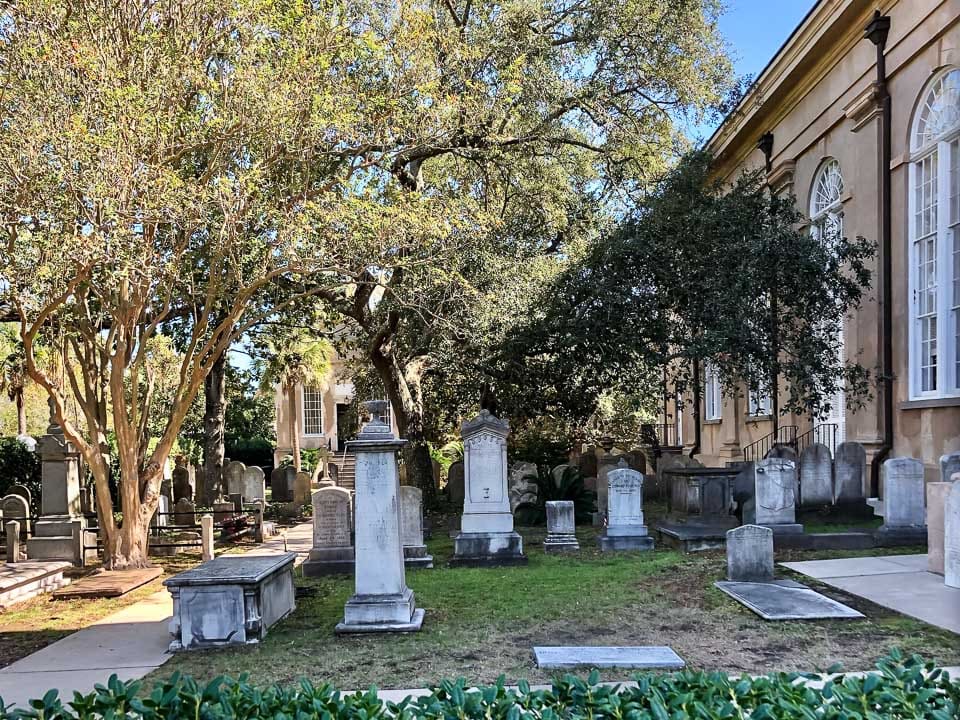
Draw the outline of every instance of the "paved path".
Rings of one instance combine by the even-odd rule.
[[[172,614],[172,601],[168,592],[163,590],[127,607],[0,670],[0,695],[6,703],[21,706],[30,699],[42,697],[50,688],[59,688],[61,699],[71,700],[74,691],[90,692],[97,683],[105,683],[112,674],[117,674],[121,680],[139,679],[170,659],[167,650],[170,640],[168,624]],[[270,539],[246,554],[277,554],[285,551],[285,547],[300,554],[298,562],[302,561],[312,545],[312,523],[302,523],[287,530],[285,534]]]
[[[785,567],[872,602],[947,630],[960,634],[960,589],[949,588],[944,583],[943,577],[927,571],[927,554],[913,555],[898,555],[780,563]]]

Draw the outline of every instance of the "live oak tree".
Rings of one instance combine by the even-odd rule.
[[[248,329],[284,311],[296,292],[272,302],[277,283],[310,277],[307,295],[340,287],[353,268],[374,264],[386,273],[401,265],[408,246],[422,248],[418,260],[445,255],[460,212],[412,194],[384,212],[361,194],[346,192],[366,164],[362,154],[341,152],[356,136],[361,110],[343,78],[379,62],[350,14],[306,3],[265,0],[200,1],[188,4],[159,0],[126,3],[77,3],[67,0],[0,2],[0,115],[0,203],[5,235],[0,251],[0,299],[17,317],[28,373],[52,398],[58,423],[81,453],[94,479],[107,569],[147,565],[147,528],[158,501],[162,470],[187,413],[214,362]],[[179,360],[166,421],[153,438],[149,428],[157,385],[152,339],[168,332],[179,337]],[[115,433],[120,476],[118,505],[114,509],[108,485],[110,432]],[[409,87],[387,96],[372,86],[365,98],[370,110],[402,101]],[[46,338],[59,370],[52,373],[36,362],[39,338]],[[411,218],[402,239],[387,238],[398,217]],[[67,401],[79,407],[83,420],[73,422],[65,411]]]

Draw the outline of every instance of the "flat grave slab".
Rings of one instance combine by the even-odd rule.
[[[864,618],[863,614],[790,579],[770,582],[741,582],[719,581],[715,583],[716,587],[766,620],[794,620],[847,619]]]
[[[71,581],[63,576],[65,570],[72,568],[72,564],[64,561],[26,561],[12,564],[3,564],[0,568],[0,608],[4,608],[14,603],[29,599],[39,594],[61,588]]]
[[[685,667],[685,663],[671,648],[663,646],[644,647],[640,646],[534,646],[534,654],[537,666],[541,668],[569,668],[582,667],[605,668],[668,669],[681,669]]]
[[[83,578],[53,593],[52,598],[58,600],[85,598],[100,598],[119,597],[161,576],[163,571],[161,567],[139,569],[105,571]]]

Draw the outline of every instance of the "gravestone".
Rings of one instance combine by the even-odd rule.
[[[18,521],[21,534],[25,537],[30,535],[30,514],[28,502],[24,497],[18,494],[4,496],[0,508],[2,508],[2,517],[4,521]]]
[[[170,501],[166,496],[161,495],[158,500],[157,508],[151,520],[151,526],[157,528],[166,528],[170,523]]]
[[[925,539],[924,478],[924,470],[922,461],[907,457],[890,458],[883,463],[884,515],[884,523],[880,530],[881,533],[921,530]]]
[[[534,463],[526,462],[517,462],[510,469],[508,484],[508,488],[511,512],[515,512],[518,506],[526,504],[536,505],[539,491],[536,481],[538,470]]]
[[[564,463],[551,468],[551,477],[555,486],[559,487],[564,474],[571,465]]]
[[[544,541],[544,551],[549,553],[556,552],[574,552],[579,551],[580,547],[575,534],[575,507],[573,501],[548,501],[545,503],[547,520],[547,535]]]
[[[221,523],[235,515],[235,504],[231,501],[219,501],[213,503],[213,515],[215,523]]]
[[[795,449],[788,445],[779,443],[773,446],[766,454],[765,459],[775,459],[788,460],[797,463],[798,459]]]
[[[596,483],[597,503],[597,513],[594,514],[593,523],[595,526],[602,527],[607,517],[608,501],[608,480],[609,472],[618,467],[619,463],[623,461],[623,467],[627,467],[626,462],[609,452],[606,452],[598,458],[598,467]]]
[[[641,550],[652,550],[654,543],[647,530],[642,509],[642,487],[644,479],[642,474],[628,468],[625,461],[621,460],[619,465],[608,473],[607,525],[600,539],[601,551]]]
[[[944,513],[944,582],[947,587],[960,589],[960,481],[956,472],[950,477],[954,478],[948,495]]]
[[[819,443],[814,443],[803,450],[800,459],[800,494],[802,506],[814,508],[833,505],[834,496],[831,455],[828,447]]]
[[[261,467],[251,466],[246,468],[244,473],[242,494],[245,501],[252,502],[265,499],[265,475]]]
[[[390,427],[380,419],[386,408],[386,401],[365,402],[365,408],[372,420],[366,424],[356,440],[348,442],[348,447],[356,453],[355,528],[355,593],[345,604],[344,619],[336,628],[336,633],[401,632],[418,631],[422,626],[424,610],[416,608],[414,594],[406,585],[404,560],[400,526],[398,452],[408,441],[394,439]],[[332,492],[333,488],[318,492]]]
[[[25,485],[17,483],[10,486],[7,491],[7,495],[19,495],[27,501],[28,506],[32,505],[32,493]]]
[[[448,471],[446,488],[450,503],[457,509],[462,509],[465,491],[464,462],[462,460],[452,463]]]
[[[435,459],[431,459],[432,477],[435,488],[439,489],[441,481],[442,472],[442,468],[439,462]]]
[[[945,524],[945,513],[947,500],[952,486],[951,482],[935,482],[926,484],[926,503],[927,545],[928,571],[944,576]]]
[[[190,474],[186,464],[186,458],[182,456],[177,456],[175,461],[176,465],[172,474],[172,487],[173,501],[176,502],[183,498],[192,499],[194,495],[190,480]]]
[[[191,526],[196,524],[195,507],[194,503],[189,498],[182,498],[174,505],[174,524],[178,526]]]
[[[413,486],[400,486],[400,516],[401,534],[405,565],[409,568],[433,568],[433,558],[428,554],[424,539],[422,490]]]
[[[737,582],[767,582],[774,580],[774,549],[773,532],[770,528],[753,525],[744,525],[726,532],[727,580]]]
[[[308,472],[300,471],[295,474],[293,490],[293,503],[297,506],[305,505],[309,500],[311,493],[311,476]]]
[[[956,473],[960,473],[960,452],[955,452],[942,455],[939,460],[940,474],[940,482],[949,482],[951,477]]]
[[[288,485],[290,481],[288,470],[293,470],[288,466],[274,468],[271,474],[271,498],[272,502],[289,502],[292,494],[292,483]],[[293,472],[295,478],[295,469]]]
[[[214,544],[214,520],[211,514],[204,514],[201,518],[201,546],[202,560],[205,562],[213,559],[215,555]]]
[[[461,520],[461,531],[454,540],[454,554],[451,565],[487,565],[526,564],[528,558],[523,554],[522,537],[514,531],[507,484],[507,439],[510,424],[492,415],[488,410],[482,410],[478,416],[462,425],[461,432],[464,444],[465,491],[464,510]]]
[[[238,461],[231,461],[225,467],[223,472],[226,483],[226,495],[242,494],[244,477],[246,466],[242,463]]]
[[[596,477],[598,470],[598,463],[594,446],[590,446],[579,456],[579,468],[583,477]]]
[[[864,476],[866,465],[866,454],[862,444],[855,442],[843,442],[836,448],[834,496],[836,504],[840,505],[857,504],[862,504],[865,498],[864,489]]]
[[[601,668],[640,669],[644,670],[657,669],[679,670],[685,668],[685,663],[671,648],[663,646],[534,646],[534,654],[537,666],[544,669]]]
[[[320,489],[312,495],[313,517],[313,545],[308,558],[303,564],[303,573],[308,576],[322,576],[336,574],[353,574],[355,554],[352,538],[352,501],[350,492],[343,488],[333,486]]]
[[[748,505],[744,515],[744,523],[770,527],[776,534],[804,532],[802,525],[796,523],[796,467],[793,461],[786,459],[768,458],[754,463],[754,492],[752,508]]]
[[[13,520],[5,520],[6,544],[6,551],[5,560],[6,564],[14,564],[19,562],[21,558],[20,541],[20,522]]]

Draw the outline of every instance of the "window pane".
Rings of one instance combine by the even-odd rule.
[[[318,435],[322,434],[322,404],[323,400],[321,391],[315,388],[304,388],[303,397],[304,433],[307,435]]]

